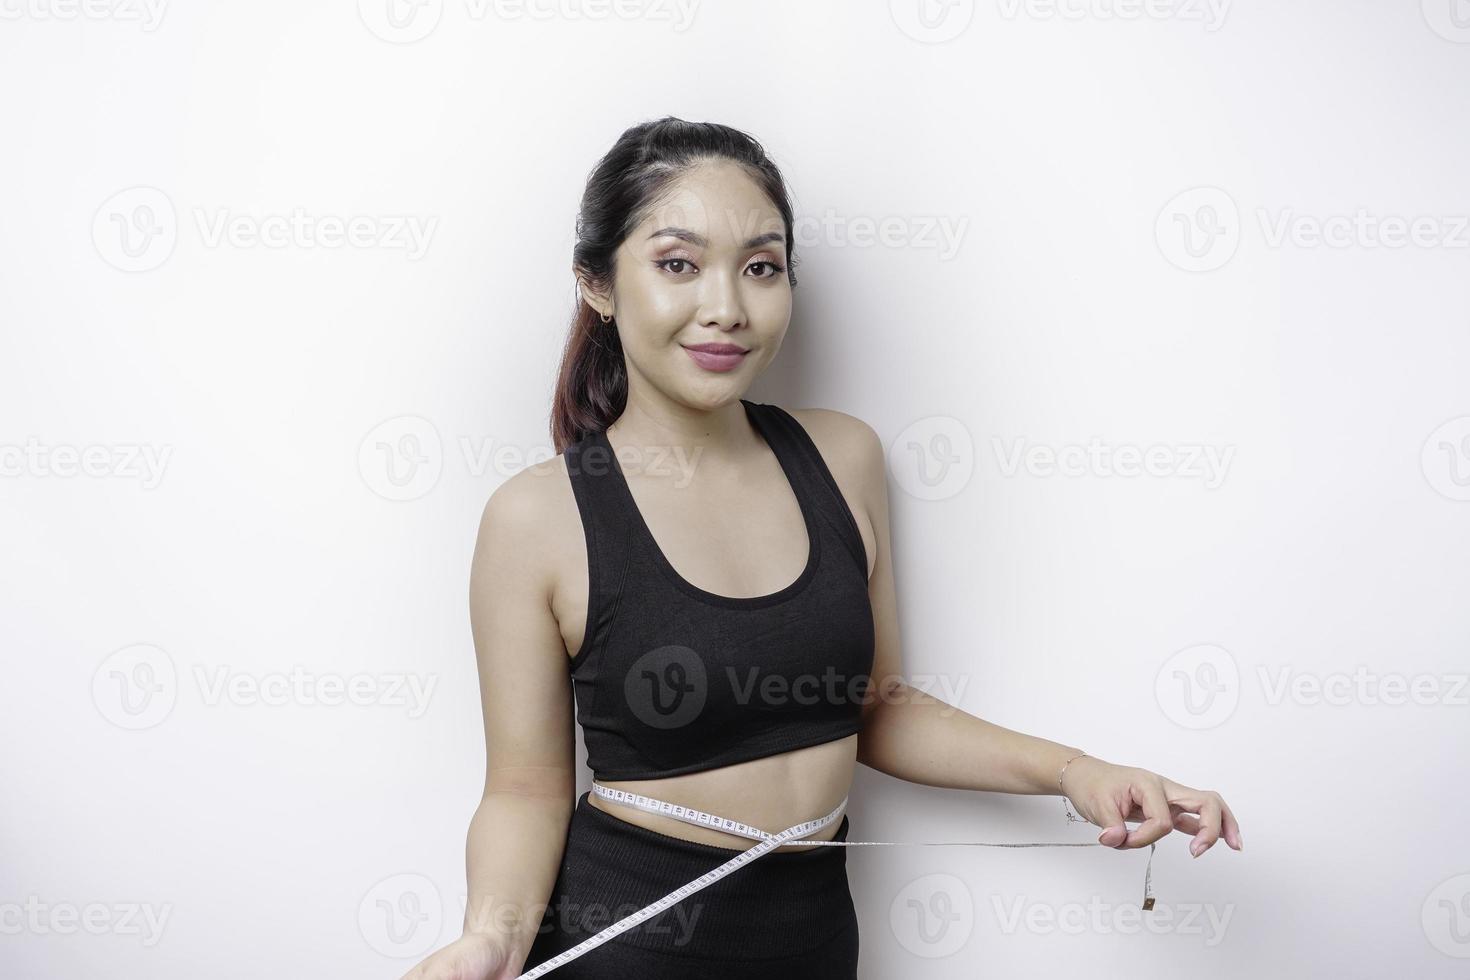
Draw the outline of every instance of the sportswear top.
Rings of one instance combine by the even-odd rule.
[[[865,548],[855,520],[814,442],[796,419],[778,406],[741,400],[750,422],[774,453],[800,505],[808,541],[808,560],[796,579],[775,592],[753,597],[732,597],[708,592],[683,579],[663,554],[638,509],[611,444],[602,431],[589,433],[563,449],[586,540],[589,580],[587,624],[582,645],[570,662],[577,719],[583,730],[589,765],[596,781],[659,778],[710,769],[838,739],[858,732],[874,657],[874,628],[869,598]]]

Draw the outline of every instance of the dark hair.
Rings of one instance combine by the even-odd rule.
[[[626,129],[590,173],[577,215],[573,267],[588,286],[599,291],[610,290],[614,272],[614,254],[650,208],[678,177],[705,160],[724,159],[742,166],[779,211],[786,228],[787,276],[794,288],[796,260],[792,212],[784,179],[759,143],[741,130],[714,123],[698,123],[667,116]],[[557,453],[590,432],[605,430],[623,411],[627,397],[627,371],[615,321],[607,323],[579,294],[557,379],[550,424],[552,443]]]

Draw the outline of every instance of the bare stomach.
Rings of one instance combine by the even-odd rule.
[[[858,736],[854,734],[837,740],[709,770],[656,779],[598,781],[602,785],[713,813],[774,834],[833,811],[850,789],[855,765]],[[589,804],[621,820],[671,836],[739,851],[755,846],[755,840],[601,799],[594,793],[589,796]],[[840,819],[812,835],[805,840],[831,840],[838,830]],[[814,850],[811,845],[783,844],[775,852]]]

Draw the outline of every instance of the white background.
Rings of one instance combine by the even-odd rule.
[[[465,591],[477,516],[494,487],[549,447],[549,396],[570,313],[573,215],[587,172],[625,127],[668,113],[746,128],[784,168],[803,227],[793,328],[754,400],[840,409],[870,422],[891,449],[890,495],[906,669],[938,679],[966,712],[1226,795],[1250,845],[1189,858],[1183,833],[1162,840],[1153,863],[1154,930],[1138,924],[1146,852],[1101,849],[851,848],[865,978],[1011,976],[1077,970],[1101,977],[1463,975],[1470,952],[1470,853],[1464,826],[1470,564],[1470,193],[1470,7],[1443,2],[1150,3],[742,3],[502,6],[432,0],[390,22],[384,2],[254,3],[0,0],[0,218],[0,607],[5,669],[0,689],[0,973],[17,977],[393,977],[459,933],[465,831],[482,785],[484,753]],[[1065,821],[1060,801],[913,786],[860,767],[850,810],[853,840],[1088,841],[1098,832]],[[308,229],[361,217],[365,241],[331,247],[305,233],[268,246],[244,233],[299,211]],[[1063,473],[1044,458],[1095,441],[1107,455]],[[1153,473],[1122,475],[1110,454],[1157,447]],[[346,703],[322,703],[332,683],[362,685]],[[415,251],[396,224],[427,232]]]

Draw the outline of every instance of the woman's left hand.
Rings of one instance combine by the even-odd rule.
[[[1062,772],[1065,794],[1080,815],[1095,825],[1105,828],[1098,842],[1118,849],[1142,847],[1152,843],[1176,829],[1194,837],[1189,849],[1196,858],[1223,836],[1228,845],[1240,852],[1243,848],[1239,824],[1218,792],[1189,788],[1145,769],[1114,765],[1087,755],[1074,759]],[[1141,825],[1129,832],[1123,821],[1142,821]]]

